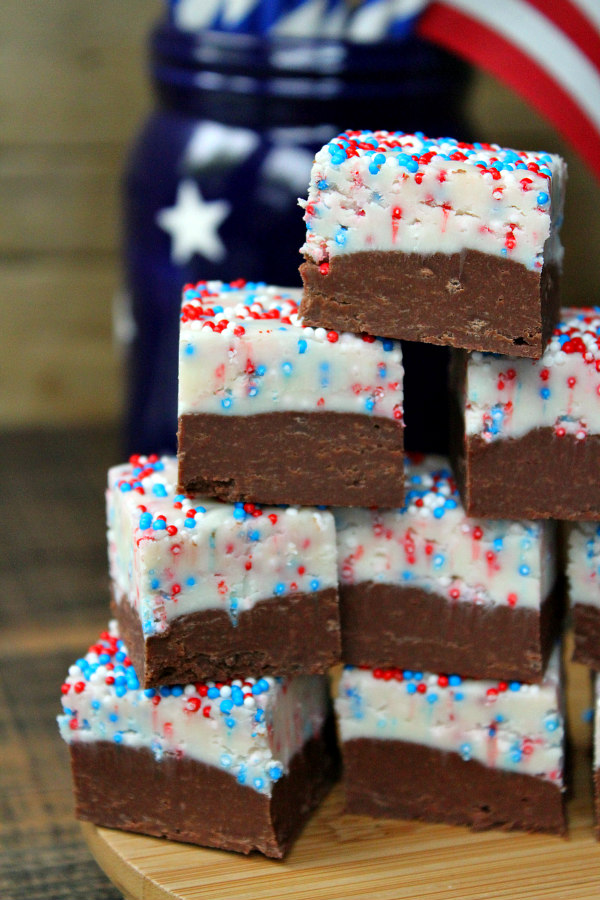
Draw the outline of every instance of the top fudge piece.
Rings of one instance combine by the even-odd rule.
[[[421,133],[347,131],[333,139],[317,153],[313,166],[307,201],[300,201],[306,212],[307,238],[301,250],[307,260],[300,269],[306,289],[300,311],[307,324],[466,348],[539,358],[558,315],[558,279],[563,252],[559,238],[566,171],[564,161],[556,155],[504,149],[494,144],[467,144],[448,138],[430,140]]]
[[[458,410],[456,425],[458,437],[454,451],[454,466],[463,502],[469,514],[491,518],[518,518],[600,519],[600,482],[597,476],[600,460],[600,308],[565,308],[541,361],[511,359],[485,354],[457,354],[451,367]]]
[[[179,483],[182,490],[207,493],[225,500],[306,505],[393,506],[403,503],[403,369],[399,342],[304,326],[297,313],[301,292],[239,281],[229,285],[218,282],[202,282],[184,289],[181,319],[179,401]]]

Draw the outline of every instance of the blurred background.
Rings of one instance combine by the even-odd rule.
[[[55,0],[51,3],[3,0],[0,9],[0,191],[2,202],[0,228],[0,421],[5,428],[45,425],[119,424],[123,407],[122,359],[113,333],[112,300],[121,283],[121,241],[120,184],[128,149],[153,103],[148,72],[147,36],[165,7],[159,0],[105,0],[101,3],[85,3],[80,0]],[[586,166],[546,122],[510,90],[482,72],[474,72],[464,105],[472,136],[483,141],[493,140],[520,148],[557,151],[566,157],[570,167],[564,235],[565,254],[564,300],[575,303],[600,303],[600,185]],[[352,128],[378,123],[348,123]]]

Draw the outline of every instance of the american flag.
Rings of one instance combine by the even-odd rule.
[[[571,143],[600,179],[600,0],[445,0],[427,6],[416,28],[422,36],[445,47],[492,74],[512,88],[545,116]]]

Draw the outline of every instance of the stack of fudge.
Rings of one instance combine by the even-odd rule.
[[[600,517],[593,474],[594,412],[600,381],[600,320],[594,311],[559,310],[558,284],[563,255],[559,237],[566,171],[560,157],[393,132],[345,132],[316,154],[305,210],[307,233],[302,291],[248,283],[203,282],[184,287],[181,313],[178,457],[136,457],[110,471],[107,498],[113,622],[65,679],[60,728],[71,749],[78,815],[95,823],[229,849],[282,856],[335,776],[336,760],[326,672],[338,662],[345,664],[333,693],[349,812],[564,834],[564,691],[559,642],[562,620],[555,519]],[[451,458],[404,453],[402,339],[456,347],[451,376],[454,425]],[[595,525],[581,539],[594,588],[600,550]],[[600,610],[574,610],[588,630],[600,627]]]

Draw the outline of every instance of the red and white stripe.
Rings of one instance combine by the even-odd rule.
[[[570,142],[600,179],[600,3],[595,0],[463,0],[445,0],[428,5],[417,28],[423,37],[442,45],[502,80],[539,110]]]

